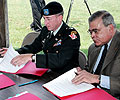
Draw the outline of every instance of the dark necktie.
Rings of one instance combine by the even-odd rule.
[[[102,53],[102,55],[98,65],[94,73],[95,74],[99,75],[103,65],[107,51],[107,46],[109,45],[105,44],[105,47]]]
[[[54,36],[53,32],[51,32],[50,34],[50,38],[51,40]]]
[[[53,32],[50,32],[49,35],[49,41],[51,41],[52,40],[54,36]]]

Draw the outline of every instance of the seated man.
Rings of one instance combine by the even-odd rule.
[[[71,28],[67,25],[65,23],[63,20],[63,8],[60,3],[56,2],[50,2],[42,9],[42,13],[44,20],[45,25],[42,29],[40,34],[31,45],[27,45],[17,50],[21,55],[17,56],[16,57],[12,59],[11,63],[16,66],[16,65],[20,65],[28,62],[29,61],[35,61],[38,68],[40,67],[43,68],[48,68],[54,71],[61,73],[63,73],[73,68],[73,67],[77,67],[79,65],[78,61],[78,57],[80,44],[80,37],[77,31],[73,28]],[[3,50],[5,51],[1,51],[0,54],[4,55],[4,54],[6,51],[6,49]],[[43,49],[44,54],[36,54],[41,51],[42,51]]]
[[[89,32],[94,43],[89,47],[88,54],[88,65],[86,66],[88,70],[81,70],[78,66],[77,70],[78,70],[77,74],[79,74],[71,81],[75,84],[79,84],[83,82],[92,83],[105,90],[109,93],[116,97],[118,96],[119,98],[120,94],[120,32],[117,31],[115,22],[114,21],[113,17],[109,12],[102,10],[104,11],[98,11],[93,14],[89,17],[89,28],[88,32]]]

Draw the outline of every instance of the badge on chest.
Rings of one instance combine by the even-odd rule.
[[[62,42],[61,38],[60,40],[56,41],[58,42],[54,44],[53,47],[58,46],[60,46]]]

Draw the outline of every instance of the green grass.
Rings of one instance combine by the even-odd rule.
[[[31,28],[30,30],[30,25],[32,22],[32,14],[31,7],[29,1],[30,0],[8,0],[8,10],[9,28],[9,33],[10,43],[15,47],[13,48],[18,48],[20,47],[25,36],[30,32],[32,32]],[[88,27],[88,23],[87,18],[88,20],[89,15],[88,11],[84,2],[84,0],[74,0],[74,3],[73,3],[71,12],[69,20],[69,26],[76,28],[79,33],[80,33],[81,41],[81,50],[87,54],[87,50],[89,46],[92,42],[92,41],[88,33],[87,34]],[[106,10],[110,12],[114,17],[115,21],[117,25],[117,28],[120,29],[120,9],[119,4],[120,6],[120,0],[86,0],[89,2],[87,2],[92,13],[98,10]],[[66,21],[66,19],[69,7],[71,0],[55,0],[58,1],[63,5],[65,13],[64,16],[64,21]],[[53,0],[46,0],[46,4],[47,3]],[[43,20],[42,18],[42,22],[44,26]]]

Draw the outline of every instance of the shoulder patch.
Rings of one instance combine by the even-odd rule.
[[[68,36],[70,36],[72,40],[76,39],[77,37],[74,33],[70,33],[72,34]]]
[[[71,31],[71,36],[73,34],[77,34],[77,31]]]

